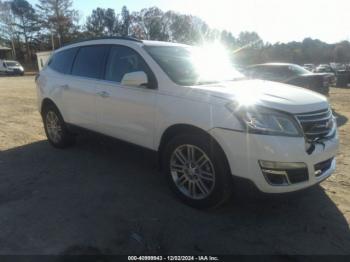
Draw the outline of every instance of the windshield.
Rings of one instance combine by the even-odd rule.
[[[300,66],[296,65],[290,65],[289,68],[291,70],[296,74],[299,75],[306,74],[310,74],[311,72]]]
[[[223,47],[197,47],[175,46],[145,46],[146,50],[159,65],[165,73],[169,76],[171,80],[180,85],[198,85],[238,79],[245,77],[234,68],[227,54]]]
[[[6,64],[8,67],[12,67],[19,66],[19,63],[14,61],[7,61]]]

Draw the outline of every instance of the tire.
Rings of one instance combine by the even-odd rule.
[[[337,78],[337,81],[336,86],[339,87],[346,87],[347,85],[347,81],[348,83],[347,78],[348,78],[347,75],[343,74],[339,74]]]
[[[74,144],[75,140],[75,136],[71,133],[69,131],[59,111],[56,106],[52,105],[47,105],[43,110],[42,116],[44,125],[45,132],[48,140],[51,145],[56,148],[66,148]]]
[[[322,92],[321,90],[321,94],[326,95],[324,96],[329,96],[329,89],[330,89],[328,85],[327,87],[323,87]]]
[[[162,167],[168,183],[178,198],[188,205],[200,209],[216,207],[224,203],[230,196],[232,192],[232,178],[229,167],[224,154],[219,145],[208,136],[185,135],[181,135],[174,138],[166,145],[162,160]],[[188,154],[184,152],[195,152],[190,154],[195,161],[184,161],[187,155],[187,160],[189,160]],[[213,175],[209,176],[210,172]]]

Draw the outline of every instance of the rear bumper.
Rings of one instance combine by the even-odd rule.
[[[332,174],[336,167],[336,162],[335,157],[338,147],[338,135],[331,139],[325,142],[325,146],[320,145],[316,145],[315,151],[310,155],[306,154],[304,138],[298,137],[290,137],[259,135],[250,134],[218,128],[214,128],[210,132],[212,136],[216,139],[225,152],[231,169],[231,173],[237,176],[251,180],[257,187],[261,191],[267,193],[282,193],[295,191],[306,188],[321,182]],[[261,160],[274,162],[295,163],[305,163],[307,169],[308,177],[306,181],[284,185],[272,185],[265,177],[259,164]],[[331,163],[321,175],[315,175],[315,165],[323,162],[332,159]]]

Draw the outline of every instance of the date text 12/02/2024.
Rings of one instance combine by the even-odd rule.
[[[214,256],[128,256],[128,261],[220,261],[220,259],[218,257]]]

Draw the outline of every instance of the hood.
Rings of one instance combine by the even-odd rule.
[[[325,76],[334,75],[334,73],[330,72],[318,72],[316,73],[304,74],[300,76],[304,76],[308,77],[311,76],[309,77],[316,76]]]
[[[326,109],[330,106],[326,97],[315,92],[302,88],[281,83],[261,80],[244,80],[242,81],[226,82],[215,84],[197,86],[191,87],[199,91],[208,93],[213,96],[243,104],[246,103],[252,104],[252,103],[270,108],[287,112],[294,114],[299,113],[311,112]]]

